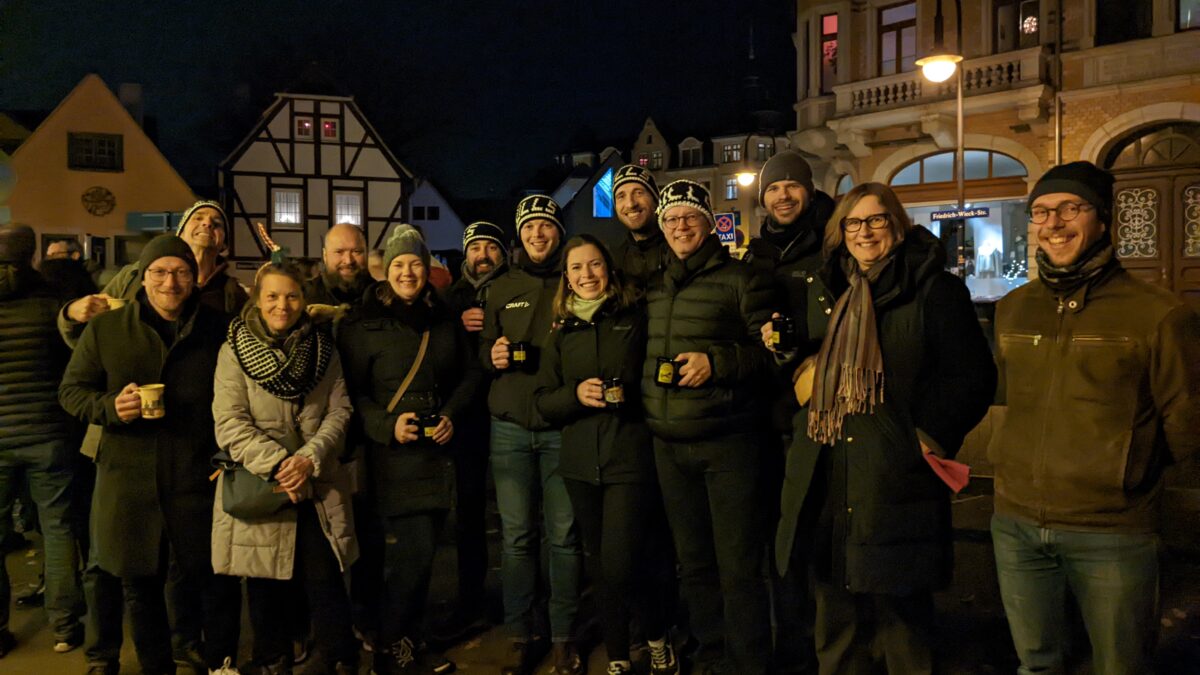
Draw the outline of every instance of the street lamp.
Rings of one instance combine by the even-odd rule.
[[[960,211],[965,208],[964,163],[964,149],[963,130],[964,124],[963,101],[963,70],[959,65],[963,60],[963,55],[953,53],[946,49],[944,39],[944,17],[942,11],[942,1],[938,0],[934,21],[934,49],[932,54],[916,61],[916,65],[921,67],[923,76],[928,80],[935,83],[945,82],[951,77],[957,75],[956,90],[956,119],[957,125],[955,161],[958,207]],[[955,0],[956,12],[957,45],[961,51],[963,41],[962,37],[961,0]]]

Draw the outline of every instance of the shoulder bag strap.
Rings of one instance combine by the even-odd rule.
[[[392,413],[408,389],[418,370],[424,359],[426,353],[430,335],[430,331],[426,330],[422,335],[420,345],[415,359],[404,379],[395,393],[387,407],[387,413]]]

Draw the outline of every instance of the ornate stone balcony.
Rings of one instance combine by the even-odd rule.
[[[940,101],[955,96],[956,77],[945,83],[936,84],[925,81],[919,70],[841,85],[834,87],[836,102],[835,117],[839,118]],[[1010,90],[1047,83],[1047,56],[1042,46],[969,60],[963,63],[964,91],[965,96]]]

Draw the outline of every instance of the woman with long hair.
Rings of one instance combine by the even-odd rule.
[[[633,286],[625,284],[615,272],[611,255],[601,242],[588,234],[569,239],[564,248],[562,274],[554,301],[555,329],[545,349],[536,392],[536,408],[547,421],[562,425],[563,442],[559,466],[581,532],[585,559],[596,587],[611,675],[631,673],[629,624],[631,610],[637,613],[648,641],[653,675],[677,674],[678,667],[671,645],[667,643],[664,588],[653,588],[657,567],[648,539],[666,534],[655,528],[666,519],[653,517],[662,511],[653,458],[653,440],[644,420],[639,389],[646,339],[645,309]]]
[[[218,357],[212,406],[218,444],[248,471],[264,479],[275,479],[291,504],[269,516],[242,519],[225,512],[219,485],[213,510],[212,543],[213,569],[220,574],[245,577],[250,618],[254,636],[253,659],[266,673],[291,673],[292,645],[288,612],[299,595],[309,609],[321,672],[344,674],[357,673],[358,647],[350,628],[350,604],[341,578],[358,555],[349,496],[349,478],[339,461],[352,411],[333,337],[307,317],[301,270],[289,261],[264,264],[256,276],[252,299],[229,327],[228,338]]]
[[[361,306],[347,315],[337,335],[360,430],[365,440],[369,495],[379,521],[374,529],[382,533],[383,567],[379,622],[380,638],[373,665],[376,675],[403,673],[445,673],[454,670],[454,664],[426,647],[421,634],[437,539],[453,502],[454,472],[450,445],[481,381],[481,372],[458,315],[451,312],[429,283],[430,252],[420,234],[409,225],[399,225],[389,237],[384,252],[386,278],[368,287]]]
[[[815,637],[821,674],[870,672],[879,657],[890,673],[933,673],[933,591],[948,583],[953,566],[949,490],[938,478],[925,455],[953,458],[965,436],[986,414],[995,388],[996,370],[963,280],[945,271],[945,253],[939,241],[924,227],[914,226],[894,192],[883,184],[865,183],[847,192],[825,228],[825,284],[838,297],[823,343],[815,359],[811,398],[794,419],[795,437],[788,454],[776,544],[777,564],[785,571],[794,545],[810,545],[817,607]],[[796,535],[802,521],[806,531]]]

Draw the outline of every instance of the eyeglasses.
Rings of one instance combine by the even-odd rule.
[[[702,214],[696,213],[690,213],[684,216],[671,216],[663,219],[663,224],[665,228],[675,229],[684,224],[690,227],[695,227],[707,219]]]
[[[844,232],[853,233],[860,231],[865,223],[870,230],[881,230],[889,227],[891,220],[890,214],[886,213],[871,214],[865,218],[844,218],[841,222],[841,226]]]
[[[1067,201],[1061,203],[1056,207],[1052,209],[1036,206],[1029,210],[1030,221],[1035,224],[1044,224],[1048,219],[1051,212],[1055,213],[1058,220],[1062,222],[1069,222],[1075,219],[1081,211],[1094,209],[1095,207],[1086,203],[1079,203]]]
[[[188,282],[192,280],[194,275],[190,269],[180,269],[170,270],[159,268],[150,268],[145,275],[155,282],[163,282],[169,276],[180,282]]]

